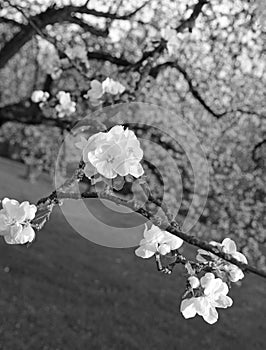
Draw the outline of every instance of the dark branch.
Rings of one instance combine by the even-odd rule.
[[[213,110],[204,100],[204,99],[196,88],[194,83],[192,79],[183,67],[182,67],[175,61],[168,61],[170,62],[165,62],[152,68],[150,72],[150,75],[155,78],[156,78],[160,71],[165,68],[170,67],[175,68],[181,73],[188,84],[189,88],[189,90],[195,99],[213,116],[218,119],[219,118],[226,114],[225,112],[221,113],[218,113]]]
[[[68,130],[71,124],[70,122],[62,119],[56,118],[51,118],[45,117],[40,109],[37,104],[35,104],[28,100],[27,100],[14,104],[5,106],[0,108],[0,126],[7,122],[16,122],[29,125],[40,125],[55,126],[64,129]]]
[[[41,30],[45,29],[46,26],[58,23],[62,23],[67,22],[79,24],[86,28],[87,31],[95,35],[106,36],[106,31],[102,31],[98,29],[93,27],[72,15],[77,13],[84,14],[89,14],[98,17],[121,20],[125,20],[130,18],[146,5],[145,4],[140,7],[131,13],[122,16],[115,14],[97,11],[92,9],[89,9],[85,6],[66,6],[62,8],[49,7],[46,11],[36,15],[28,18],[29,23],[25,25],[21,25],[21,31],[15,35],[11,40],[7,42],[0,52],[0,69],[4,67],[7,62],[36,34],[36,30],[32,24],[33,24]],[[19,6],[17,9],[20,11]],[[16,9],[16,5],[12,5],[15,7]]]
[[[79,25],[84,31],[89,32],[94,35],[96,36],[107,37],[109,32],[108,30],[101,30],[94,27],[90,25],[84,21],[80,18],[77,17],[73,15],[72,16],[68,18],[70,19],[68,21],[75,24]]]
[[[186,29],[188,29],[190,33],[192,30],[198,17],[201,13],[204,6],[204,5],[208,3],[208,0],[199,0],[197,4],[194,7],[193,11],[191,15],[188,19],[182,21],[180,25],[174,29],[178,32],[182,32]]]
[[[16,21],[10,18],[2,17],[0,17],[0,23],[10,24],[11,25],[17,27],[22,27],[23,25],[23,24]]]
[[[115,64],[122,67],[128,67],[133,65],[134,63],[131,62],[123,58],[120,58],[112,55],[106,52],[96,51],[92,51],[94,52],[88,52],[87,56],[89,60],[90,59],[95,59],[99,61],[107,61],[111,63]]]

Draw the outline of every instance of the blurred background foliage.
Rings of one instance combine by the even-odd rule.
[[[59,90],[70,92],[73,100],[77,102],[77,112],[68,118],[73,122],[87,116],[93,118],[93,110],[83,98],[81,93],[88,90],[92,79],[102,79],[109,76],[123,84],[127,90],[120,100],[106,101],[106,105],[119,102],[135,101],[149,103],[162,107],[166,113],[149,113],[148,108],[122,122],[151,125],[165,131],[163,139],[153,130],[138,130],[139,137],[155,139],[160,147],[152,148],[151,143],[143,144],[147,159],[158,169],[163,180],[165,199],[171,206],[180,201],[179,221],[183,220],[189,208],[192,215],[201,217],[190,233],[202,236],[209,240],[219,240],[226,236],[234,238],[251,261],[265,267],[264,249],[266,237],[265,199],[266,135],[266,98],[265,43],[266,31],[258,19],[257,2],[248,0],[211,0],[205,5],[192,30],[185,30],[177,34],[177,46],[175,54],[170,56],[165,49],[152,63],[153,68],[168,62],[178,63],[178,69],[168,64],[148,75],[137,91],[136,84],[145,72],[135,69],[127,70],[122,66],[101,58],[107,52],[117,59],[137,62],[147,50],[152,50],[161,37],[161,31],[168,26],[175,28],[190,16],[196,1],[184,0],[149,0],[144,8],[127,20],[119,20],[78,13],[75,21],[58,20],[44,28],[49,35],[66,46],[84,45],[88,53],[99,52],[99,58],[89,58],[89,75],[87,79],[74,68],[65,69],[60,78],[53,80],[44,70],[37,60],[39,50],[38,39],[35,34],[8,61],[0,71],[0,123],[2,108],[18,104],[29,107],[31,93],[37,89],[48,91],[54,97]],[[45,125],[45,115],[43,125],[23,125],[14,114],[14,122],[4,123],[0,130],[0,143],[4,153],[29,165],[34,172],[47,171],[52,174],[60,143],[64,135],[57,127]],[[8,48],[8,43],[26,21],[21,12],[11,7],[9,2],[3,1],[0,8],[0,57]],[[85,1],[40,1],[12,1],[30,16],[37,16],[52,6],[56,8],[70,5],[81,6]],[[121,15],[132,11],[142,5],[143,1],[99,1],[89,1],[88,8]],[[198,161],[198,170],[202,163],[198,142],[204,150],[209,166],[210,177],[203,173],[201,180],[202,186],[194,193],[195,175],[183,146],[184,143],[190,147]],[[147,166],[147,173],[151,172],[151,185],[155,192],[161,179]],[[201,199],[209,185],[208,199],[203,213]],[[109,30],[107,34],[92,33],[86,26],[93,26],[99,31]],[[185,125],[192,129],[197,139],[190,133]],[[198,198],[191,207],[193,196]],[[177,180],[177,168],[180,176]],[[173,139],[178,142],[171,144]]]

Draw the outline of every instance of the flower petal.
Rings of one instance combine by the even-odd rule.
[[[146,259],[152,257],[155,253],[155,251],[150,250],[146,249],[145,245],[141,246],[135,250],[135,254],[139,257]]]
[[[236,244],[235,243],[232,239],[228,238],[225,238],[222,242],[222,246],[224,247],[224,251],[229,254],[232,254],[236,252],[237,250]]]
[[[135,163],[135,164],[130,166],[129,174],[135,177],[136,178],[138,178],[144,174],[144,170],[141,164],[139,163]]]
[[[215,308],[210,306],[202,316],[205,321],[210,324],[213,324],[217,322],[218,318],[218,313]]]
[[[102,175],[107,178],[110,179],[117,177],[117,173],[113,170],[112,166],[113,165],[105,161],[99,161],[97,164],[95,161],[97,171]]]
[[[24,209],[25,213],[25,220],[31,220],[29,221],[33,220],[37,211],[37,207],[34,205],[32,205],[27,201],[20,203],[20,207]]]
[[[18,238],[21,232],[22,232],[23,228],[21,224],[16,223],[15,225],[10,226],[10,230],[9,230],[8,234],[4,235],[4,240],[5,238],[6,243],[11,244],[18,244],[17,240],[17,236]]]
[[[20,223],[24,221],[26,216],[26,214],[24,208],[20,206],[19,202],[13,199],[4,198],[2,201],[2,205],[5,210],[10,218]]]
[[[212,282],[215,278],[215,277],[213,273],[209,273],[209,272],[205,274],[200,280],[201,284],[203,288],[208,288],[208,287]]]
[[[171,250],[169,245],[164,243],[162,244],[160,244],[158,248],[158,252],[162,255],[164,255],[168,254]]]
[[[24,227],[20,235],[20,244],[24,244],[33,241],[35,237],[35,232],[32,227],[31,225],[28,225]]]
[[[191,299],[186,299],[182,300],[180,307],[180,310],[185,319],[187,319],[195,317],[197,312],[196,311],[195,303],[196,299],[197,298],[189,298]]]
[[[171,250],[179,249],[182,245],[183,244],[183,240],[180,238],[166,231],[164,231],[164,243],[167,243],[170,247]]]
[[[231,282],[236,282],[244,278],[245,276],[242,270],[236,266],[232,264],[229,264],[225,266],[225,270],[228,272],[229,276]]]
[[[243,254],[239,252],[236,252],[232,254],[233,257],[239,261],[247,264],[248,263],[247,259],[244,254]]]
[[[229,297],[225,295],[220,295],[219,298],[214,301],[213,306],[221,308],[227,308],[232,306],[233,302],[233,300]]]
[[[146,224],[145,226],[144,234],[144,238],[148,241],[155,241],[159,243],[161,243],[163,241],[164,237],[163,231],[157,226],[154,225],[153,224],[149,230]]]

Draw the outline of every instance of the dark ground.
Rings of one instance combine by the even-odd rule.
[[[247,276],[240,289],[236,285],[230,293],[235,301],[232,308],[219,311],[220,319],[215,325],[208,325],[200,318],[185,321],[179,311],[180,298],[185,284],[182,270],[178,268],[171,277],[157,273],[153,261],[143,261],[135,256],[133,249],[115,249],[102,247],[89,242],[76,233],[67,223],[59,209],[52,215],[51,220],[39,234],[36,242],[28,248],[19,246],[8,246],[1,239],[0,246],[0,350],[39,350],[144,349],[230,350],[234,349],[249,350],[266,350],[266,281],[256,276]],[[28,184],[21,176],[24,172],[24,166],[0,158],[0,198],[7,197],[35,201],[49,192],[51,187],[44,179],[33,185]],[[122,220],[118,215],[116,220]]]

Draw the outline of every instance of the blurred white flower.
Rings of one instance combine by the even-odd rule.
[[[112,128],[106,133],[100,132],[90,137],[87,141],[83,138],[80,143],[76,144],[77,147],[83,150],[83,160],[86,164],[84,171],[86,176],[89,178],[98,173],[109,179],[114,178],[118,175],[122,176],[131,175],[137,178],[141,176],[144,172],[140,162],[143,156],[143,152],[140,147],[140,144],[134,132],[117,125]]]
[[[31,98],[31,100],[35,103],[46,102],[49,97],[50,96],[48,92],[45,92],[41,90],[36,90],[32,93]]]
[[[120,83],[108,77],[103,81],[102,86],[103,90],[105,93],[109,93],[113,95],[120,94],[124,92],[125,91],[125,87]]]
[[[59,91],[57,95],[57,97],[59,101],[59,103],[55,108],[58,113],[58,115],[61,119],[62,118],[66,116],[69,116],[75,112],[76,110],[76,103],[71,100],[71,98],[70,93],[67,93],[63,91]]]
[[[231,282],[236,282],[244,278],[244,274],[242,270],[238,267],[235,265],[225,261],[221,259],[215,255],[211,253],[201,249],[199,249],[198,252],[196,259],[200,262],[206,262],[208,256],[211,260],[215,261],[219,261],[219,260],[223,261],[223,265],[222,266],[224,271],[226,271]],[[223,243],[220,243],[213,241],[209,243],[213,245],[220,248],[224,253],[229,254],[234,258],[241,262],[246,264],[248,263],[246,257],[241,253],[237,251],[237,248],[235,243],[232,239],[228,238],[226,238],[221,242]]]
[[[167,48],[169,55],[174,55],[176,54],[178,50],[179,44],[177,36],[177,32],[173,29],[169,27],[166,28],[161,31],[162,38],[163,37],[167,42]]]
[[[150,229],[145,225],[144,235],[144,239],[140,240],[140,247],[135,250],[136,255],[142,258],[148,258],[152,257],[155,253],[159,253],[162,255],[168,254],[171,250],[175,250],[181,247],[183,240],[176,236],[166,231],[161,230],[158,226],[153,225]]]
[[[24,244],[28,242],[32,242],[35,237],[35,233],[33,229],[30,224],[30,221],[34,219],[37,209],[36,205],[32,205],[27,201],[20,203],[13,199],[4,198],[2,201],[2,205],[3,209],[0,210],[0,233],[8,244]]]
[[[100,104],[100,100],[104,93],[102,86],[102,83],[97,80],[92,80],[90,84],[91,85],[91,89],[89,90],[88,91],[86,95],[84,95],[85,98],[89,98],[91,103],[95,106],[99,105]]]
[[[124,92],[125,91],[125,87],[121,84],[118,82],[113,80],[108,77],[102,83],[97,80],[96,79],[91,81],[90,86],[91,84],[91,88],[84,97],[89,98],[92,105],[94,106],[98,106],[101,102],[100,100],[104,94],[105,93],[110,93],[108,94],[116,95]]]
[[[191,318],[196,316],[196,314],[202,316],[205,321],[210,324],[214,324],[218,319],[218,313],[216,308],[226,308],[232,306],[233,302],[231,298],[227,296],[229,290],[227,284],[219,278],[215,278],[214,273],[206,273],[200,280],[201,287],[204,289],[202,296],[198,297],[193,297],[189,299],[184,299],[181,303],[180,310],[183,315],[186,319]]]

